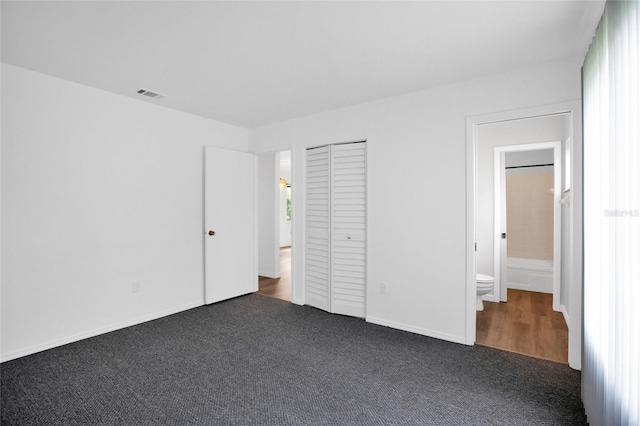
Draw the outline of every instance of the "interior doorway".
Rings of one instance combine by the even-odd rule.
[[[578,142],[581,137],[580,117],[581,111],[579,103],[569,102],[564,104],[549,105],[467,118],[467,163],[468,167],[467,252],[467,344],[473,344],[477,341],[476,288],[476,273],[500,277],[500,271],[495,271],[494,256],[500,256],[500,228],[494,224],[494,171],[493,166],[496,146],[524,145],[542,141],[561,141],[559,164],[565,167],[565,173],[558,173],[561,183],[559,188],[554,188],[554,195],[563,200],[560,223],[564,223],[565,232],[561,233],[562,243],[558,264],[563,269],[559,275],[560,293],[554,307],[561,312],[551,311],[568,325],[568,364],[578,370],[581,366],[581,325],[582,309],[580,305],[581,295],[581,261],[579,254],[581,239],[579,233],[581,222],[581,145],[573,143],[575,137]],[[483,146],[483,131],[493,129],[503,136],[502,142]],[[502,290],[493,294],[493,302],[500,305],[499,301],[518,289],[508,289],[501,298]],[[483,166],[491,177],[489,185],[480,183],[480,174]],[[546,121],[555,121],[555,125],[539,126]],[[489,205],[489,213],[484,210]],[[520,126],[520,131],[513,131]]]
[[[559,310],[560,300],[561,256],[562,251],[561,214],[562,141],[493,147],[494,195],[494,282],[495,302],[484,302],[485,310],[477,313],[477,328],[476,343],[487,346],[563,363],[568,363],[568,326]],[[556,119],[536,122],[536,127],[548,126],[553,134],[554,121],[558,121],[560,125],[556,124],[555,135],[564,137],[563,117],[559,115]],[[517,130],[527,131],[527,126],[513,126]]]
[[[260,217],[259,248],[259,289],[257,293],[291,302],[292,282],[292,264],[291,260],[292,240],[293,205],[292,196],[294,188],[292,180],[292,158],[290,149],[273,153],[262,154],[259,159],[259,213]]]
[[[263,295],[272,297],[286,301],[291,301],[291,247],[280,247],[280,277],[272,278],[260,276],[259,279],[259,288],[258,293]]]
[[[562,235],[561,205],[562,195],[562,141],[557,141],[494,147],[494,278],[494,299],[504,302],[508,300],[507,288],[512,288],[553,294],[552,308],[556,311],[560,311]]]

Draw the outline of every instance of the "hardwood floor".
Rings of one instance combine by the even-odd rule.
[[[259,289],[258,294],[269,296],[287,301],[291,301],[291,247],[284,247],[280,249],[280,278],[270,278],[259,276]]]
[[[476,335],[476,343],[482,345],[519,353],[530,356],[568,364],[568,330],[563,315],[552,310],[552,294],[508,289],[508,302],[502,303],[484,302],[485,310],[477,312]]]

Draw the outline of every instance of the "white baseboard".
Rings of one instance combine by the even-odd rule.
[[[1,355],[0,362],[8,361],[25,356],[71,343],[117,330],[146,322],[198,307],[203,305],[203,301],[199,300],[190,303],[168,309],[158,312],[104,327],[62,338],[58,339],[38,345]]]
[[[400,323],[379,318],[367,316],[365,321],[375,324],[410,332],[455,343],[466,344],[464,337],[422,328]]]
[[[277,273],[274,271],[260,271],[259,270],[258,275],[263,277],[275,279],[275,278],[279,278],[281,277],[279,273]]]
[[[570,328],[570,324],[568,311],[564,305],[560,305],[560,312],[562,313],[566,323],[567,327]]]

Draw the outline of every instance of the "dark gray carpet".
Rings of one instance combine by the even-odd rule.
[[[361,320],[331,314],[258,295],[250,295],[209,306],[205,306],[1,364],[1,425],[286,425],[571,425],[586,424],[580,392],[580,374],[567,366],[479,346],[469,347],[370,324]]]

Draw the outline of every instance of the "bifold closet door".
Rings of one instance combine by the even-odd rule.
[[[306,281],[306,304],[325,310],[330,312],[330,290],[329,286],[330,274],[330,214],[329,210],[330,198],[330,169],[329,146],[307,150],[306,193]]]
[[[366,142],[325,146],[307,150],[306,209],[306,303],[330,312],[359,317],[365,317],[366,284]]]
[[[332,240],[331,263],[331,312],[350,316],[365,317],[366,232],[366,143],[332,145],[331,190]]]

